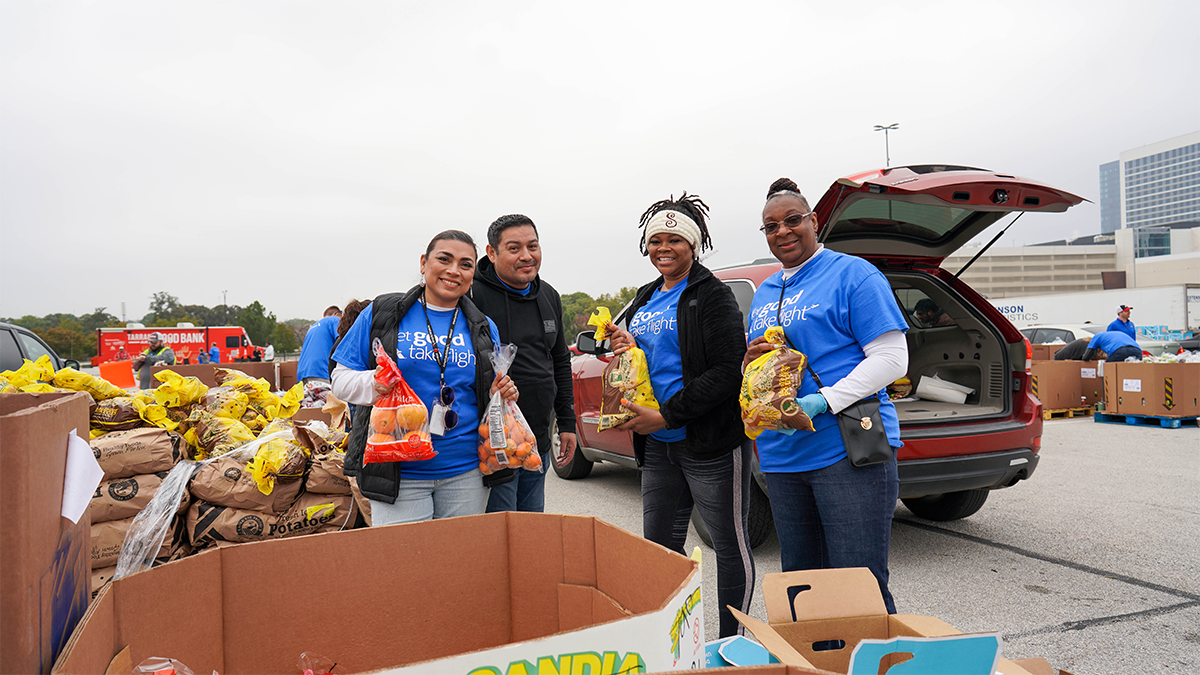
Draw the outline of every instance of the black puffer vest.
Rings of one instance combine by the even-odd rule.
[[[394,503],[399,491],[401,462],[363,464],[366,441],[370,427],[371,406],[356,406],[351,433],[347,443],[344,471],[347,476],[356,476],[362,495],[374,500]],[[468,325],[476,357],[476,398],[479,411],[485,411],[490,400],[490,387],[495,374],[490,359],[494,347],[487,319],[467,296],[459,299],[459,307]],[[390,356],[396,360],[396,338],[401,320],[423,294],[425,286],[419,285],[406,292],[381,295],[372,302],[372,323],[370,333],[372,340],[378,338]],[[484,477],[484,483],[490,487],[507,483],[514,478],[512,469],[506,469]],[[368,356],[368,370],[374,370],[376,363],[375,355],[371,352]],[[479,424],[464,420],[459,423]],[[335,364],[331,363],[331,373]]]

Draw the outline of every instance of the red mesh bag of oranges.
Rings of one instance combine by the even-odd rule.
[[[371,432],[367,440],[363,464],[426,460],[436,456],[428,426],[428,412],[425,405],[405,381],[395,362],[384,350],[377,337],[372,346],[379,369],[375,376],[377,382],[391,388],[373,407],[370,417]]]
[[[480,463],[479,468],[485,476],[505,468],[521,468],[540,472],[544,470],[536,439],[518,406],[513,401],[506,401],[497,393],[492,396],[485,417],[478,430],[482,440],[478,448]],[[517,345],[504,344],[496,346],[490,358],[496,372],[503,377],[515,359]]]

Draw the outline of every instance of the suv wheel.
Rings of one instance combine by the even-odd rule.
[[[748,532],[751,549],[756,548],[767,541],[775,532],[773,517],[769,501],[755,480],[751,480],[748,522]],[[708,547],[712,548],[711,536],[697,509],[693,509],[691,521],[699,537]]]
[[[990,490],[984,489],[971,490],[912,498],[901,498],[902,503],[917,516],[928,520],[939,521],[948,521],[960,519],[970,516],[979,511],[987,499]]]
[[[548,458],[549,462],[554,468],[555,473],[561,478],[569,480],[580,479],[588,476],[595,464],[585,458],[577,443],[573,456],[566,465],[560,467],[555,459],[560,451],[560,438],[555,420],[550,427],[550,436],[552,440],[551,454]],[[577,441],[580,436],[576,435]]]

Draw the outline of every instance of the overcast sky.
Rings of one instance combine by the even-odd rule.
[[[794,178],[813,203],[837,177],[885,165],[884,137],[872,125],[900,123],[890,136],[891,164],[958,163],[1034,178],[1098,202],[1098,167],[1126,150],[1200,129],[1200,3],[1193,0],[941,2],[626,3],[253,1],[223,2],[1,2],[0,10],[0,316],[91,311],[98,306],[135,320],[147,311],[151,293],[164,290],[190,305],[247,304],[258,299],[280,319],[318,317],[325,306],[407,288],[417,280],[418,258],[433,234],[449,227],[467,230],[483,245],[487,224],[504,213],[521,212],[536,220],[544,248],[542,276],[564,293],[582,290],[594,295],[648,282],[655,272],[638,251],[638,217],[652,202],[687,189],[710,204],[715,267],[770,255],[757,227],[767,186],[780,175]],[[1016,245],[1099,232],[1099,204],[1084,203],[1065,214],[1027,214],[1001,242]]]

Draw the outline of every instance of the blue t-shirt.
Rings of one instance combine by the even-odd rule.
[[[638,345],[646,354],[651,384],[656,400],[661,404],[683,388],[683,382],[677,323],[677,307],[681,294],[687,283],[686,278],[669,290],[656,289],[649,300],[633,317],[629,325],[629,330]],[[664,429],[651,433],[651,437],[663,442],[674,442],[686,439],[686,426],[676,429]]]
[[[1130,321],[1123,321],[1119,318],[1109,324],[1106,330],[1109,331],[1119,331],[1127,334],[1132,338],[1136,339],[1137,336],[1134,322]]]
[[[341,318],[333,315],[322,319],[310,327],[305,335],[297,368],[297,377],[301,380],[311,377],[326,379],[330,377],[328,366],[331,351],[337,336],[337,329]]]
[[[1100,349],[1109,354],[1111,354],[1121,347],[1127,346],[1138,347],[1135,338],[1122,331],[1112,330],[1096,334],[1088,344],[1088,348]]]
[[[214,346],[209,350],[209,359],[211,363],[220,363],[220,355],[218,347]]]
[[[867,261],[825,249],[784,282],[781,271],[769,277],[756,291],[750,311],[748,340],[763,336],[769,326],[776,325],[782,289],[783,297],[781,317],[784,330],[793,347],[807,356],[809,364],[825,386],[831,386],[846,376],[866,357],[862,347],[891,330],[907,331],[907,323],[883,274]],[[791,437],[775,431],[764,431],[757,439],[760,466],[764,472],[795,472],[816,470],[832,465],[846,456],[835,414],[825,412],[813,418],[814,432],[796,431]],[[891,446],[901,447],[898,419],[894,406],[882,388],[878,395],[881,402],[880,413]],[[798,397],[819,391],[810,374],[803,377]]]
[[[455,398],[451,407],[459,416],[458,425],[441,436],[433,436],[433,445],[438,454],[430,460],[404,462],[401,472],[402,478],[425,479],[439,479],[457,476],[479,465],[477,450],[480,441],[477,430],[482,416],[476,401],[475,372],[476,358],[467,320],[459,311],[450,347],[444,350],[448,357],[444,381],[455,390]],[[436,402],[440,387],[440,368],[434,358],[424,311],[419,301],[401,318],[397,339],[397,364],[406,382],[430,410]],[[359,371],[368,370],[373,304],[363,310],[334,353],[334,360],[345,367]],[[445,345],[454,311],[428,308],[428,319],[439,344]],[[496,325],[488,318],[492,339],[495,344],[501,344]]]

